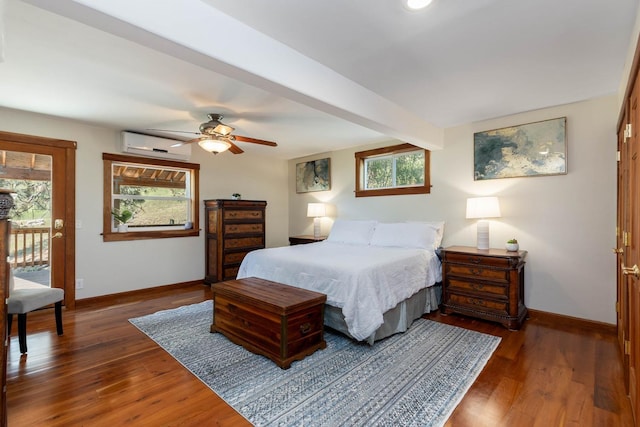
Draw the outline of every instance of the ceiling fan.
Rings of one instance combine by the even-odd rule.
[[[228,150],[234,154],[239,154],[245,152],[234,143],[236,142],[244,142],[276,147],[278,143],[259,139],[231,134],[236,129],[221,122],[223,114],[208,114],[209,121],[202,123],[199,127],[200,132],[195,132],[155,129],[148,129],[155,131],[186,133],[200,135],[199,137],[172,145],[174,147],[196,142],[205,150],[217,154],[222,152]]]

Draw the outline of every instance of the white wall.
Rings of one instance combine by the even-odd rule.
[[[521,248],[528,251],[525,279],[525,302],[529,308],[615,324],[616,264],[611,248],[615,246],[616,204],[616,122],[619,109],[616,95],[567,105],[451,128],[445,131],[445,149],[431,153],[431,171],[432,191],[430,195],[419,195],[355,198],[353,192],[355,184],[355,152],[375,146],[339,151],[290,161],[290,233],[295,234],[312,234],[312,220],[306,217],[306,203],[317,200],[334,204],[334,217],[388,221],[403,220],[446,220],[444,246],[457,245],[475,246],[475,222],[465,219],[466,197],[480,195],[498,195],[501,204],[502,218],[491,222],[491,247],[503,247],[508,238],[517,237]],[[567,116],[568,156],[568,175],[473,181],[473,132],[487,130],[537,121]],[[292,185],[296,162],[325,157],[331,157],[332,190],[325,192],[296,194]],[[333,219],[328,217],[323,223],[323,232],[328,233]]]
[[[200,279],[204,278],[204,231],[197,237],[191,237],[104,243],[102,239],[102,152],[119,153],[119,131],[38,114],[0,108],[0,129],[4,131],[78,141],[76,168],[76,217],[82,224],[82,228],[76,230],[76,277],[84,279],[84,289],[76,290],[76,298],[79,299]],[[273,159],[266,161],[247,152],[240,155],[225,153],[215,156],[194,147],[191,162],[200,164],[200,199],[230,198],[233,192],[241,193],[244,199],[267,200],[266,228],[267,246],[278,246],[287,244],[288,233],[287,184],[287,162]],[[203,203],[200,205],[200,229],[204,229]]]

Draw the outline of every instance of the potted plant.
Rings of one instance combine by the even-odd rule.
[[[118,222],[118,232],[128,232],[128,227],[127,222],[131,219],[133,215],[131,211],[125,209],[119,212],[112,211],[113,218]]]
[[[519,249],[519,245],[517,239],[513,238],[513,239],[508,240],[506,244],[506,250],[509,251],[518,251]]]
[[[235,200],[240,200],[241,198],[241,194],[239,193],[233,193],[232,195],[232,199]]]

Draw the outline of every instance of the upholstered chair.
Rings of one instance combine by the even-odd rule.
[[[57,335],[63,335],[62,314],[62,304],[64,297],[64,290],[57,288],[53,288],[13,276],[13,271],[10,275],[8,306],[8,332],[10,335],[14,313],[18,315],[18,333],[20,352],[23,354],[27,353],[26,334],[26,327],[27,313],[54,304]]]

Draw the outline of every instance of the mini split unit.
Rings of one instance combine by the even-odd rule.
[[[172,147],[178,140],[171,139],[131,132],[122,131],[122,152],[144,156],[183,161],[189,160],[191,156],[191,144],[184,144],[176,147]]]

